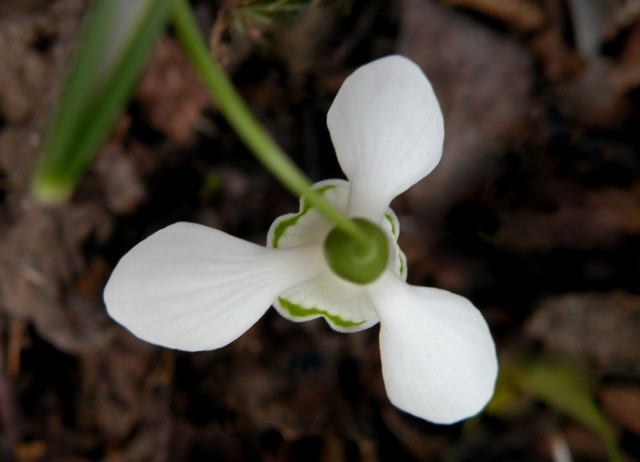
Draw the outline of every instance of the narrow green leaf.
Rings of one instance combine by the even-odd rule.
[[[76,183],[120,114],[141,74],[152,50],[165,26],[170,10],[172,0],[99,0],[93,6],[86,19],[79,45],[45,143],[40,164],[32,185],[33,194],[39,200],[46,203],[55,203],[63,201],[70,195]]]
[[[618,462],[622,461],[621,453],[614,434],[602,412],[594,400],[586,372],[573,362],[545,359],[540,359],[526,364],[519,368],[514,376],[520,388],[555,409],[564,413],[591,430],[601,437],[607,449],[610,462]]]

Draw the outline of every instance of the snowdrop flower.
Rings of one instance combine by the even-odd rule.
[[[323,251],[333,226],[302,199],[299,212],[277,218],[269,230],[267,247],[259,246],[202,225],[178,222],[146,238],[119,261],[103,293],[109,314],[141,339],[166,347],[190,351],[215,349],[225,346],[246,332],[272,304],[281,315],[296,322],[322,317],[338,332],[356,332],[380,323],[380,344],[383,378],[391,402],[408,413],[436,423],[453,423],[478,413],[492,396],[497,372],[497,360],[493,341],[482,315],[467,299],[443,290],[408,285],[406,258],[398,246],[399,222],[389,206],[391,200],[433,170],[441,157],[444,132],[442,115],[431,85],[418,67],[406,58],[392,55],[363,66],[346,79],[328,112],[328,125],[338,158],[348,180],[326,180],[312,186],[347,215],[373,227],[388,244],[382,267],[372,275],[360,276],[368,271],[366,260],[359,270],[340,269],[340,251]]]

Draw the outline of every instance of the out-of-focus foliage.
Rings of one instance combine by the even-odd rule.
[[[61,202],[70,195],[75,185],[122,110],[146,63],[150,53],[163,30],[172,4],[171,0],[140,0],[133,2],[122,0],[103,0],[94,4],[86,19],[83,35],[57,109],[54,114],[39,168],[33,183],[33,192],[38,199],[47,203]]]
[[[236,7],[232,9],[231,16],[234,28],[239,32],[243,33],[254,24],[260,26],[273,27],[275,23],[298,13],[307,8],[310,2],[304,0],[300,1],[292,0],[259,0],[257,1],[243,2]]]
[[[573,361],[540,357],[504,364],[502,366],[494,397],[487,407],[487,413],[508,419],[520,413],[523,409],[523,393],[568,416],[588,428],[600,437],[605,444],[610,462],[617,462],[622,460],[615,436],[606,418],[594,399],[590,384],[590,378],[585,368],[580,364]]]
[[[229,7],[231,22],[235,31],[243,34],[255,28],[261,28],[274,29],[284,22],[288,21],[314,4],[321,4],[332,8],[340,14],[346,14],[350,11],[352,2],[351,0],[331,0],[327,1],[307,0],[242,0],[235,2],[231,2]]]

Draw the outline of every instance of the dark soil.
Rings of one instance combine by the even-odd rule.
[[[349,336],[332,332],[321,320],[295,325],[272,311],[240,339],[221,350],[191,354],[163,349],[141,342],[106,316],[101,292],[113,266],[126,251],[155,230],[179,220],[200,222],[261,244],[273,219],[296,209],[298,203],[253,158],[218,113],[170,33],[162,39],[124,116],[67,204],[49,208],[36,204],[28,194],[31,176],[88,2],[83,0],[0,0],[0,461],[555,461],[551,448],[567,443],[575,461],[607,460],[604,445],[590,430],[557,409],[526,395],[509,416],[489,411],[463,424],[439,427],[401,413],[388,402],[381,377],[376,328]],[[462,0],[366,0],[317,2],[301,14],[275,17],[268,27],[239,15],[240,0],[195,3],[196,11],[218,57],[259,118],[312,181],[341,176],[325,123],[326,113],[343,79],[359,65],[396,52],[415,60],[431,79],[445,114],[446,144],[443,161],[436,171],[392,203],[403,227],[400,243],[408,258],[410,283],[442,288],[467,296],[485,315],[495,336],[503,367],[520,358],[569,357],[586,367],[595,398],[610,423],[627,460],[640,460],[640,59],[640,16],[635,2],[604,2],[596,12],[585,2]]]

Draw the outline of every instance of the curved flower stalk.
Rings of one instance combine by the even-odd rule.
[[[296,322],[323,317],[334,330],[353,333],[380,323],[380,343],[383,377],[391,403],[409,413],[436,423],[450,424],[478,413],[492,396],[497,372],[497,360],[493,341],[482,315],[467,299],[439,289],[412,286],[406,283],[406,259],[397,244],[399,222],[389,207],[391,200],[433,170],[441,156],[444,133],[442,114],[430,84],[419,68],[405,57],[389,56],[359,68],[344,83],[328,112],[328,125],[339,160],[348,180],[325,180],[312,187],[349,216],[364,218],[382,227],[389,245],[389,257],[381,275],[372,282],[359,284],[348,281],[333,273],[323,253],[323,243],[333,227],[302,198],[299,212],[279,217],[269,229],[267,247],[258,246],[205,226],[188,223],[176,223],[150,236],[125,255],[115,269],[103,294],[110,315],[141,339],[167,347],[191,351],[214,349],[227,345],[248,330],[273,304],[281,315]]]

